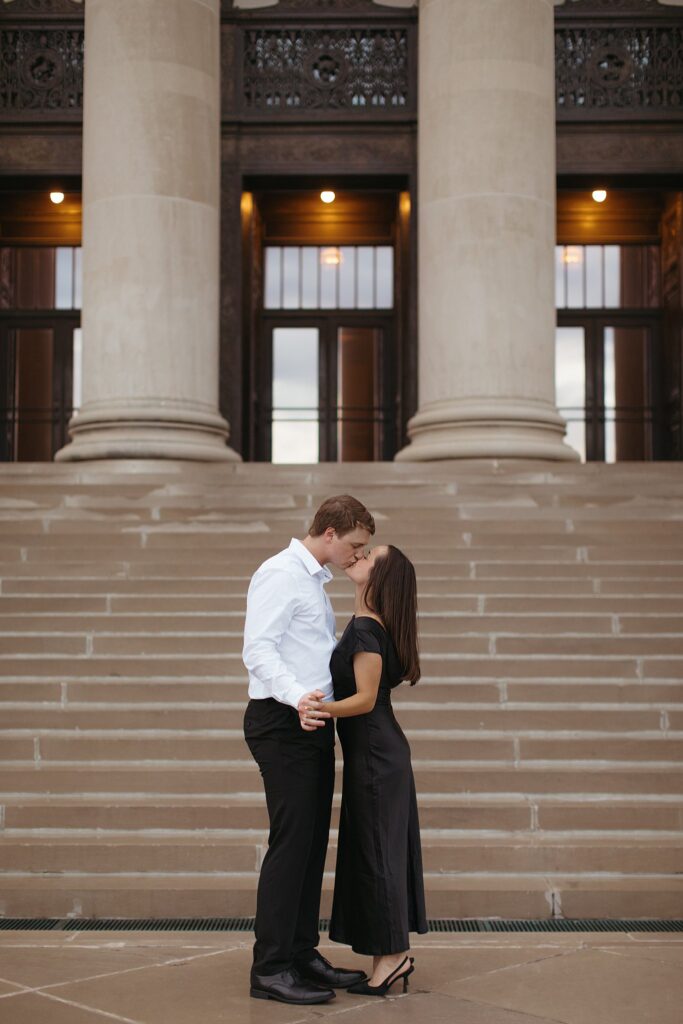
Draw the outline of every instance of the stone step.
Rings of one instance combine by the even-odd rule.
[[[186,540],[192,535],[215,536],[220,544],[242,537],[255,549],[266,549],[268,537],[278,543],[288,543],[311,519],[310,507],[302,494],[287,493],[277,496],[272,507],[254,508],[260,496],[241,500],[236,496],[232,507],[230,494],[219,495],[215,507],[206,509],[212,494],[168,498],[134,499],[121,506],[112,496],[99,497],[100,507],[79,504],[66,507],[43,497],[17,508],[3,490],[0,500],[0,520],[4,525],[2,542],[28,544],[41,537],[40,544],[52,545],[62,537],[69,546],[79,534],[94,537],[103,547],[139,542],[142,537],[177,536]],[[392,541],[421,548],[434,547],[437,539],[448,547],[472,547],[480,543],[505,548],[517,537],[529,545],[536,534],[542,546],[568,547],[587,544],[600,548],[620,546],[632,538],[645,548],[681,543],[681,525],[674,515],[667,519],[658,507],[631,513],[591,508],[590,503],[541,508],[507,503],[504,498],[490,502],[432,494],[427,490],[422,494],[423,512],[429,518],[430,530],[426,533],[413,505],[421,500],[413,495],[404,509],[387,490],[376,496],[374,512],[379,535],[391,528]],[[645,536],[638,533],[638,523],[647,522],[650,528]],[[528,530],[529,522],[538,526],[533,536]]]
[[[219,574],[218,578],[176,578],[170,571],[168,577],[134,578],[134,569],[117,577],[107,569],[84,578],[79,567],[76,577],[46,577],[42,568],[36,578],[0,577],[5,607],[11,606],[10,600],[26,601],[73,599],[84,600],[91,594],[94,600],[109,598],[112,611],[132,611],[150,608],[176,610],[201,607],[200,601],[210,610],[228,609],[243,612],[248,579],[241,577],[238,589],[232,580]],[[510,577],[449,582],[449,588],[457,593],[439,594],[419,593],[420,610],[438,613],[479,610],[478,600],[484,599],[487,610],[502,611],[514,601],[513,610],[524,607],[524,601],[532,601],[532,611],[547,597],[551,602],[549,608],[556,607],[558,587],[562,592],[561,601],[565,608],[576,609],[585,598],[591,603],[587,607],[610,608],[612,599],[617,603],[627,601],[626,609],[637,608],[640,600],[664,602],[663,609],[680,611],[683,601],[683,582],[664,579],[602,579],[599,575],[594,578],[578,579],[527,580]],[[343,606],[352,607],[350,595],[331,592],[331,597],[340,613]],[[574,605],[563,604],[571,599]]]
[[[472,708],[449,702],[421,705],[411,703],[395,709],[399,722],[406,732],[420,735],[425,730],[456,731],[459,736],[480,732],[509,732],[519,737],[535,733],[571,732],[576,735],[583,733],[626,734],[670,732],[683,729],[683,704],[680,711],[672,710],[664,720],[660,710],[611,708],[601,709],[507,707],[499,708],[484,707]],[[97,730],[124,732],[133,737],[140,731],[174,730],[183,735],[211,738],[220,730],[241,735],[246,703],[242,701],[224,708],[215,706],[175,708],[166,705],[160,708],[85,707],[73,704],[56,708],[43,707],[3,708],[0,737],[19,730],[29,730],[36,733]]]
[[[661,636],[679,641],[683,631],[683,615],[597,615],[585,614],[572,616],[551,614],[523,615],[464,614],[457,612],[450,615],[423,613],[419,618],[419,633],[426,651],[431,643],[438,650],[445,640],[451,640],[455,636],[518,637],[549,636],[555,639],[564,635],[581,638],[622,636],[635,641],[638,637],[653,642]],[[10,615],[0,611],[0,650],[10,651],[5,645],[18,636],[78,635],[158,637],[186,635],[223,637],[228,645],[242,646],[244,617],[241,612],[151,613],[127,614],[101,613],[37,614]],[[337,627],[340,635],[348,620],[348,613],[337,614]]]
[[[492,831],[511,833],[529,832],[531,838],[557,832],[590,832],[592,836],[616,834],[615,844],[628,834],[633,840],[641,832],[680,832],[683,825],[683,795],[663,796],[649,793],[639,797],[601,794],[594,799],[559,798],[556,794],[531,796],[523,793],[499,794],[420,794],[420,823],[426,839],[426,830]],[[263,793],[255,792],[223,797],[207,794],[184,800],[175,793],[162,798],[157,794],[141,794],[136,798],[53,796],[46,798],[0,794],[0,806],[4,806],[4,826],[0,836],[8,837],[17,832],[39,834],[47,830],[78,830],[82,833],[127,832],[148,836],[160,830],[169,832],[267,830],[268,820]],[[334,800],[332,826],[337,828],[341,795],[338,790]]]
[[[680,835],[683,822],[683,530],[683,477],[676,466],[569,466],[498,462],[420,465],[214,466],[122,460],[112,465],[7,466],[0,472],[0,791],[0,863],[7,868],[2,897],[5,914],[208,916],[253,913],[257,867],[265,844],[264,797],[240,730],[247,683],[240,656],[246,587],[257,563],[304,530],[312,510],[325,494],[356,490],[377,514],[378,542],[388,537],[414,557],[418,569],[424,677],[417,688],[396,691],[393,704],[411,743],[423,831],[428,899],[431,916],[532,916],[681,916]],[[328,587],[341,628],[352,611],[351,586],[339,573]],[[323,911],[329,912],[330,877],[326,879]],[[341,760],[333,820],[338,814]]]
[[[422,656],[422,671],[424,681],[469,679],[512,680],[553,679],[557,680],[602,678],[622,681],[679,680],[683,677],[683,658],[595,658],[570,656],[556,657],[500,656],[494,658],[461,654],[457,659]],[[191,657],[180,655],[153,656],[113,655],[66,657],[47,653],[40,655],[0,655],[0,674],[8,679],[32,678],[37,679],[106,679],[126,677],[171,678],[211,680],[235,679],[244,682],[244,670],[239,656],[195,654]]]
[[[86,874],[258,872],[267,846],[267,832],[231,830],[226,836],[200,831],[182,836],[150,835],[64,836],[54,833],[46,837],[0,837],[0,869],[4,875],[17,875],[74,872]],[[451,873],[611,872],[615,870],[635,875],[676,874],[680,867],[683,838],[664,836],[572,836],[570,848],[565,834],[542,835],[523,833],[503,837],[489,832],[469,834],[424,829],[422,845],[424,870],[428,872]],[[328,849],[327,870],[333,873],[336,856],[336,835],[333,831]]]
[[[683,918],[683,880],[673,875],[653,876],[625,873],[479,873],[448,874],[425,872],[427,915],[432,918],[478,918],[537,919],[551,916],[573,918],[640,918],[669,920]],[[100,876],[78,874],[52,877],[30,876],[6,878],[3,883],[3,901],[6,917],[112,918],[224,917],[252,915],[255,904],[256,874],[226,872],[207,876],[199,874]],[[333,877],[327,873],[323,883],[321,915],[330,916]]]
[[[554,682],[540,678],[529,682],[478,681],[469,679],[420,681],[418,690],[401,688],[393,694],[393,705],[402,722],[404,711],[419,704],[436,703],[442,708],[446,702],[451,706],[484,705],[489,709],[530,710],[552,710],[561,704],[564,710],[680,710],[683,705],[683,681],[622,681]],[[116,679],[47,681],[39,677],[15,679],[0,677],[0,703],[29,709],[37,703],[51,705],[55,708],[82,705],[84,709],[95,705],[121,709],[139,707],[153,710],[161,705],[173,709],[200,709],[206,705],[219,709],[221,705],[238,703],[244,708],[247,697],[246,681],[242,679],[205,681],[200,678],[165,679],[157,680],[122,677]]]
[[[494,680],[566,679],[663,680],[680,681],[683,677],[683,657],[644,655],[631,652],[620,655],[606,652],[603,657],[569,651],[547,656],[541,651],[489,656],[481,650],[483,638],[466,638],[467,644],[459,638],[456,653],[449,655],[424,653],[421,657],[423,680],[489,679]],[[86,656],[84,652],[74,649],[81,647],[79,638],[63,637],[59,654],[50,651],[47,637],[41,653],[0,655],[0,675],[12,680],[22,677],[68,679],[124,677],[226,679],[244,680],[244,669],[240,654],[195,652],[191,657],[184,653],[148,654],[104,653]],[[466,650],[469,645],[475,653]]]
[[[483,795],[533,799],[538,796],[599,801],[617,797],[622,800],[661,797],[676,799],[683,793],[683,764],[657,766],[646,762],[628,766],[586,762],[574,764],[497,765],[433,762],[413,758],[417,791],[456,797]],[[102,765],[96,760],[67,765],[35,763],[30,766],[10,766],[0,761],[0,792],[8,796],[72,796],[105,795],[115,800],[132,794],[138,799],[160,796],[182,800],[183,796],[218,799],[234,794],[253,793],[261,784],[257,766],[250,760],[243,759],[217,765],[197,764],[188,771],[182,762],[167,762],[160,766],[146,761],[134,765],[116,764]],[[338,792],[341,785],[341,760],[337,751]]]
[[[449,674],[449,664],[465,655],[530,656],[553,656],[611,658],[648,658],[679,657],[683,676],[683,648],[680,634],[659,634],[655,636],[630,634],[554,634],[549,631],[542,633],[456,633],[421,633],[421,656],[426,661],[433,659],[430,671],[434,671],[435,663],[439,665],[439,674]],[[243,635],[235,631],[207,632],[203,633],[172,631],[149,633],[111,631],[105,630],[64,633],[44,631],[18,634],[0,630],[0,658],[16,655],[73,655],[81,657],[132,656],[141,655],[150,657],[222,655],[233,673],[240,671]]]
[[[604,614],[584,613],[575,615],[540,613],[532,615],[479,613],[475,614],[456,612],[449,615],[425,612],[419,616],[419,631],[422,638],[462,635],[563,635],[580,636],[629,634],[651,638],[653,634],[669,634],[680,637],[683,632],[683,615]],[[4,639],[19,634],[56,634],[141,635],[214,634],[242,641],[244,616],[241,612],[228,613],[215,611],[197,612],[147,612],[122,614],[84,611],[58,614],[37,613],[10,614],[0,608],[0,646]],[[348,614],[337,613],[337,629],[342,630],[348,619]]]
[[[660,731],[611,735],[607,733],[576,735],[571,732],[540,730],[536,733],[505,732],[493,729],[484,736],[481,730],[422,731],[405,730],[415,759],[454,763],[483,762],[512,765],[539,762],[546,763],[580,761],[627,764],[640,762],[675,763],[683,757],[683,732],[671,733]],[[104,763],[161,762],[223,763],[243,759],[245,752],[244,737],[238,730],[218,730],[189,732],[178,730],[139,730],[126,733],[106,730],[27,730],[0,730],[5,760],[33,763],[100,761]]]
[[[528,618],[534,621],[569,618],[584,621],[592,618],[617,620],[620,632],[630,632],[630,623],[637,632],[655,631],[660,619],[665,623],[683,617],[683,595],[624,597],[585,594],[559,598],[544,594],[536,596],[492,596],[485,594],[472,593],[456,596],[449,594],[441,599],[440,605],[431,599],[429,608],[424,603],[426,596],[420,599],[420,620],[422,625],[443,621],[447,623],[469,617],[476,620],[483,615]],[[158,618],[168,615],[189,619],[205,614],[209,616],[225,616],[231,625],[243,622],[244,602],[238,595],[189,594],[172,596],[150,593],[143,595],[116,596],[89,594],[78,596],[65,594],[49,595],[0,595],[0,629],[7,620],[30,623],[43,616],[66,620],[76,615],[90,616],[113,615]],[[344,621],[347,614],[341,606],[351,607],[347,595],[332,592],[331,597],[338,611],[337,619]]]

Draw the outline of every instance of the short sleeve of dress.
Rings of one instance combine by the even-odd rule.
[[[368,628],[356,626],[354,630],[354,636],[351,651],[352,655],[361,652],[375,653],[381,655],[382,651],[381,645],[377,636]]]

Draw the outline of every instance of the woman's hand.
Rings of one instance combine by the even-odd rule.
[[[301,727],[306,731],[313,731],[317,728],[325,725],[326,719],[330,718],[330,714],[325,710],[325,705],[322,700],[324,695],[322,691],[316,690],[304,695],[299,702],[298,709]]]

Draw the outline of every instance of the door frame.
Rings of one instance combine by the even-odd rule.
[[[53,330],[52,404],[49,410],[52,424],[51,439],[52,456],[68,442],[68,423],[73,412],[73,331],[81,325],[81,310],[65,310],[0,310],[0,381],[6,380],[6,392],[0,391],[0,461],[14,461],[14,452],[16,448],[16,420],[17,410],[14,403],[13,392],[16,370],[16,346],[10,344],[11,332],[24,329]]]
[[[308,312],[298,309],[266,311],[262,312],[257,357],[257,387],[252,398],[252,415],[255,426],[256,461],[270,461],[272,456],[271,443],[272,409],[272,339],[274,329],[278,327],[318,328],[319,332],[319,462],[337,462],[338,384],[337,336],[340,326],[365,327],[382,331],[379,365],[381,451],[383,460],[390,460],[395,453],[396,425],[394,421],[397,411],[393,400],[397,367],[393,352],[394,310],[383,312],[372,310],[312,310]]]
[[[662,315],[659,309],[562,309],[557,311],[557,327],[580,327],[584,329],[584,354],[586,374],[585,406],[586,442],[586,461],[605,461],[604,346],[605,329],[609,327],[649,329],[651,341],[649,348],[649,376],[646,395],[647,405],[652,411],[652,437],[649,461],[663,458],[665,430],[664,414],[665,404],[662,340]]]

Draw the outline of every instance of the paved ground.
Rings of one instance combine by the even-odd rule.
[[[414,943],[416,970],[409,993],[382,1000],[351,996],[341,991],[330,1005],[308,1009],[249,999],[247,992],[250,938],[246,933],[54,933],[16,932],[0,934],[0,1024],[103,1024],[107,1021],[128,1024],[216,1024],[220,1022],[260,1024],[321,1024],[324,1018],[343,1015],[344,1024],[383,1024],[389,1022],[429,1024],[681,1024],[683,1000],[683,934],[573,934],[427,935]],[[339,964],[352,966],[366,961],[324,940],[320,948]]]

